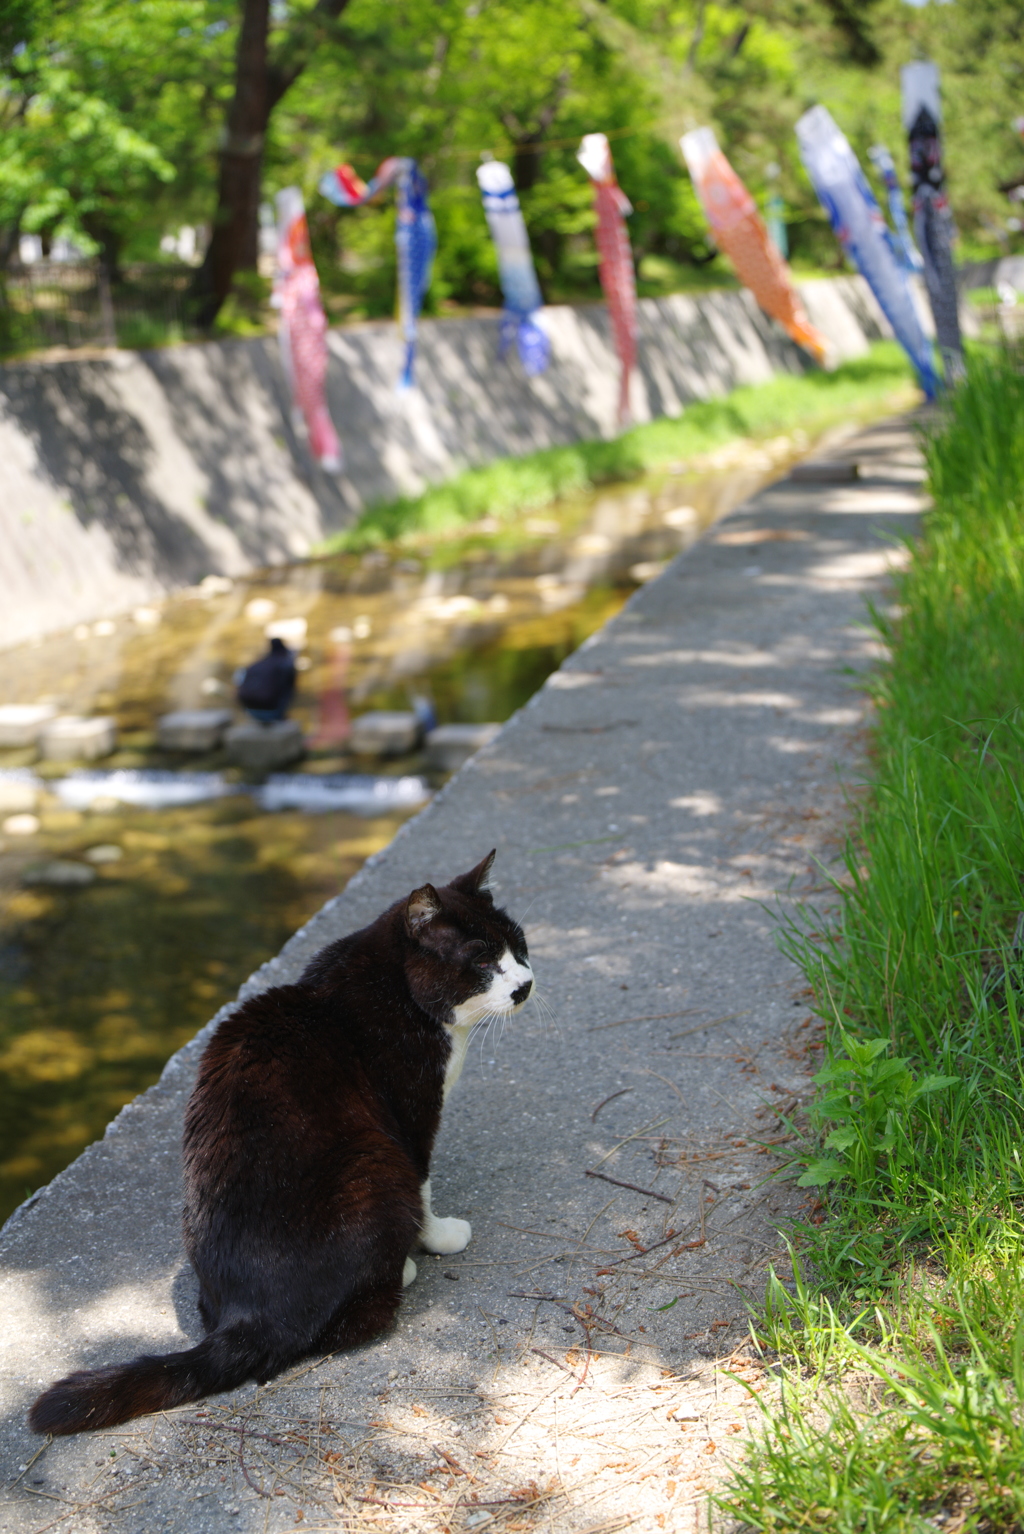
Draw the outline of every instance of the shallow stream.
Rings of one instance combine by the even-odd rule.
[[[439,784],[419,755],[385,763],[351,758],[341,741],[345,713],[430,702],[440,723],[503,721],[529,698],[554,668],[698,533],[788,466],[809,444],[798,436],[721,452],[697,474],[685,466],[503,524],[479,523],[452,537],[263,571],[233,583],[214,578],[165,602],[5,652],[0,703],[54,702],[65,713],[114,715],[120,735],[117,753],[91,767],[105,776],[85,779],[25,752],[0,752],[0,776],[29,772],[45,782],[34,820],[6,818],[0,844],[0,1219],[97,1136],[120,1107],[156,1079],[163,1064],[316,909],[339,889]],[[157,750],[156,720],[170,709],[232,706],[234,671],[263,652],[267,625],[277,623],[300,653],[300,691],[293,712],[313,744],[296,770],[291,798],[307,808],[277,809],[218,754],[182,759]],[[355,772],[373,776],[386,812],[322,809],[315,780]],[[128,782],[172,784],[159,809],[121,801]],[[57,859],[83,870],[74,884],[46,883],[45,867]]]

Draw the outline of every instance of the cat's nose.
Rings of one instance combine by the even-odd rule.
[[[515,1006],[521,1005],[528,999],[532,992],[534,982],[531,976],[529,980],[512,992],[511,1000]]]

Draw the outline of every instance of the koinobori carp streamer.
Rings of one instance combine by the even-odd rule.
[[[923,270],[947,384],[965,375],[959,319],[956,276],[952,253],[953,223],[945,186],[940,137],[941,105],[938,68],[931,63],[920,59],[901,69],[903,123],[908,134],[915,237],[923,259]]]
[[[906,274],[896,256],[885,220],[852,148],[825,107],[817,105],[802,116],[795,126],[801,156],[818,196],[843,247],[870,286],[896,336],[916,368],[923,389],[929,399],[934,399],[938,386],[932,346],[919,319]]]
[[[868,155],[885,185],[889,211],[893,226],[894,247],[902,265],[909,273],[920,274],[923,266],[921,255],[915,247],[907,219],[903,195],[892,154],[884,144],[876,144],[869,149]]]
[[[754,199],[721,150],[711,129],[705,127],[683,134],[679,144],[700,201],[718,246],[730,259],[741,282],[749,289],[762,309],[781,324],[793,340],[824,365],[829,355],[829,341],[811,325],[803,304],[792,282],[787,264],[759,214]]]
[[[289,384],[294,414],[304,421],[311,452],[323,469],[336,473],[342,466],[341,446],[326,404],[325,388],[328,360],[326,337],[327,323],[320,299],[319,282],[312,256],[302,194],[297,187],[288,187],[276,195],[277,233],[277,266],[272,303],[280,312],[279,337],[284,368]]]
[[[602,132],[584,135],[577,157],[593,182],[597,224],[596,237],[599,256],[599,276],[608,306],[621,370],[618,412],[620,425],[629,421],[629,391],[631,374],[636,361],[637,313],[635,273],[625,217],[632,212],[632,206],[617,184],[607,137]]]
[[[545,370],[550,360],[550,341],[537,318],[543,302],[536,274],[527,231],[510,169],[502,161],[488,160],[477,168],[476,175],[481,191],[485,214],[496,252],[504,302],[504,316],[502,326],[501,355],[505,354],[514,337],[525,372],[532,376]]]
[[[429,204],[427,184],[415,160],[408,157],[389,157],[383,161],[369,183],[364,183],[348,164],[324,174],[319,183],[319,191],[340,208],[353,208],[366,203],[392,185],[396,187],[396,227],[395,238],[398,272],[398,315],[406,350],[399,386],[401,391],[413,386],[418,320],[430,281],[437,241],[435,223]]]

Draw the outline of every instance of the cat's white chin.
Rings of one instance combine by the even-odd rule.
[[[452,1047],[446,1069],[444,1088],[445,1101],[459,1078],[464,1064],[470,1037],[475,1027],[489,1018],[508,1017],[520,1010],[533,990],[533,974],[528,965],[521,964],[506,950],[486,990],[455,1006],[448,1027]]]

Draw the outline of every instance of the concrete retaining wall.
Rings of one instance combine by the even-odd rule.
[[[499,362],[496,317],[424,322],[415,392],[395,394],[402,353],[395,325],[381,322],[331,331],[328,400],[347,453],[345,472],[336,478],[319,471],[291,422],[275,338],[191,345],[150,352],[112,352],[85,359],[28,362],[0,367],[0,644],[10,644],[132,606],[216,573],[231,575],[303,555],[324,536],[350,522],[364,504],[413,490],[499,456],[614,434],[618,371],[605,307],[594,305],[546,310],[554,361],[546,375],[528,380],[514,356]],[[637,422],[678,413],[687,402],[805,368],[807,360],[743,291],[641,301],[639,363],[632,382],[632,410]],[[802,291],[812,318],[848,359],[888,329],[865,285],[856,277],[806,283]]]
[[[1001,284],[1007,284],[1019,294],[1024,292],[1024,256],[994,258],[987,261],[966,263],[957,272],[958,287],[963,292],[982,287],[995,287]]]

